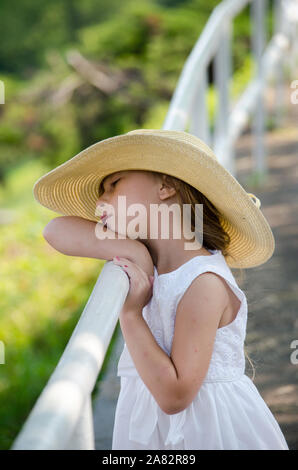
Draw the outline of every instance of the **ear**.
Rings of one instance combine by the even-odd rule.
[[[166,199],[175,195],[176,195],[176,190],[171,183],[168,178],[167,175],[162,175],[162,180],[159,187],[159,195],[162,200]]]

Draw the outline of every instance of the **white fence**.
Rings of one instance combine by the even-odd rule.
[[[204,29],[187,60],[183,69],[169,108],[163,127],[165,129],[185,130],[205,140],[214,150],[222,164],[234,175],[233,145],[246,124],[250,116],[254,116],[255,150],[256,169],[266,171],[266,162],[263,142],[264,122],[263,90],[269,77],[276,75],[277,97],[277,105],[280,106],[280,90],[283,80],[283,65],[285,60],[295,64],[297,59],[297,0],[279,0],[274,3],[275,13],[274,34],[266,46],[264,21],[267,7],[267,0],[227,0],[220,3],[213,11]],[[105,355],[117,324],[119,314],[129,289],[129,280],[121,268],[108,261],[104,265],[82,314],[57,366],[10,449],[95,449],[92,411],[91,394],[104,361]],[[252,48],[257,66],[257,73],[232,108],[229,95],[229,84],[232,77],[231,50],[231,34],[234,17],[250,3],[252,26]],[[206,97],[208,84],[207,75],[207,67],[214,58],[215,64],[215,79],[218,92],[218,104],[216,124],[212,137],[209,127]]]

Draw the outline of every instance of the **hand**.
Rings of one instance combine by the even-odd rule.
[[[121,257],[119,259],[113,258],[113,262],[119,266],[122,267],[128,276],[130,284],[129,292],[127,296],[121,312],[122,315],[141,309],[149,302],[152,296],[153,290],[153,276],[148,276],[146,272],[137,264],[125,258]]]

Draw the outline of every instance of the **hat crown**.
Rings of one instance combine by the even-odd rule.
[[[127,132],[126,135],[137,134],[142,134],[140,135],[149,134],[153,136],[160,136],[169,137],[178,141],[183,142],[189,143],[204,151],[206,154],[215,160],[218,161],[217,157],[212,150],[206,143],[196,136],[187,132],[183,131],[172,130],[158,129],[138,129]]]

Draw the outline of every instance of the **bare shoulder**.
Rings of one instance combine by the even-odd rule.
[[[228,304],[229,299],[226,282],[221,276],[211,271],[208,271],[201,274],[194,279],[183,295],[178,305],[181,310],[187,307],[197,306],[199,301],[201,306],[204,304],[209,306],[209,307],[217,310],[221,314]]]

